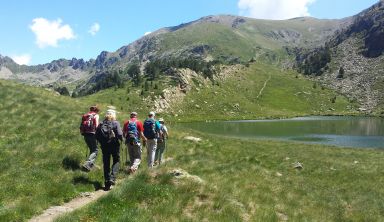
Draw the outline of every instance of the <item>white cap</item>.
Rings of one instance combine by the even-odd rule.
[[[109,109],[105,112],[107,113],[116,114],[116,110],[110,109]]]
[[[111,105],[106,107],[108,108],[106,109],[111,110],[116,110],[116,107]]]
[[[149,112],[148,116],[155,116],[155,112],[151,111],[152,112]]]

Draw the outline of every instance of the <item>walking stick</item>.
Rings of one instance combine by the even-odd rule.
[[[87,160],[89,155],[88,152],[89,149],[88,146],[85,146],[86,150],[85,155],[86,160]]]
[[[124,150],[122,145],[121,144],[120,149],[121,163],[119,164],[124,163],[124,157],[123,152]]]

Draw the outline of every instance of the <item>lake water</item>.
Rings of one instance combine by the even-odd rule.
[[[348,147],[384,148],[384,118],[366,117],[343,117],[325,116],[317,117],[304,117],[280,120],[255,120],[237,121],[207,122],[188,123],[184,125],[194,129],[210,134],[224,135],[230,137],[253,139],[267,139],[297,141],[307,143],[315,143]]]

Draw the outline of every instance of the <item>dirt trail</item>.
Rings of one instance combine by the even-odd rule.
[[[269,78],[265,81],[263,86],[261,90],[259,92],[258,97],[257,95],[256,100],[261,96],[263,91],[267,85],[267,84],[271,79],[271,74],[269,74]]]
[[[65,213],[71,212],[92,202],[98,199],[108,193],[110,191],[99,190],[98,191],[92,192],[88,192],[81,194],[81,196],[76,198],[65,204],[61,206],[54,206],[47,209],[40,215],[37,216],[29,220],[29,222],[49,222],[53,221],[58,217],[64,214]]]
[[[92,192],[87,192],[80,194],[80,196],[66,203],[61,206],[53,206],[47,209],[41,214],[36,216],[29,220],[29,222],[51,222],[53,221],[63,214],[71,212],[97,200],[103,196],[109,193],[110,189],[108,192],[102,189]],[[173,159],[172,157],[168,157],[163,160],[163,163],[170,161],[174,160]],[[121,184],[122,180],[116,180],[117,184]],[[131,180],[136,174],[136,173],[130,176]],[[156,166],[157,167],[160,165]]]

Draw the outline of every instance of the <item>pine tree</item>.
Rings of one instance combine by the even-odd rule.
[[[344,72],[345,74],[344,68],[341,66],[339,69],[339,70],[337,78],[343,78],[344,76]]]

